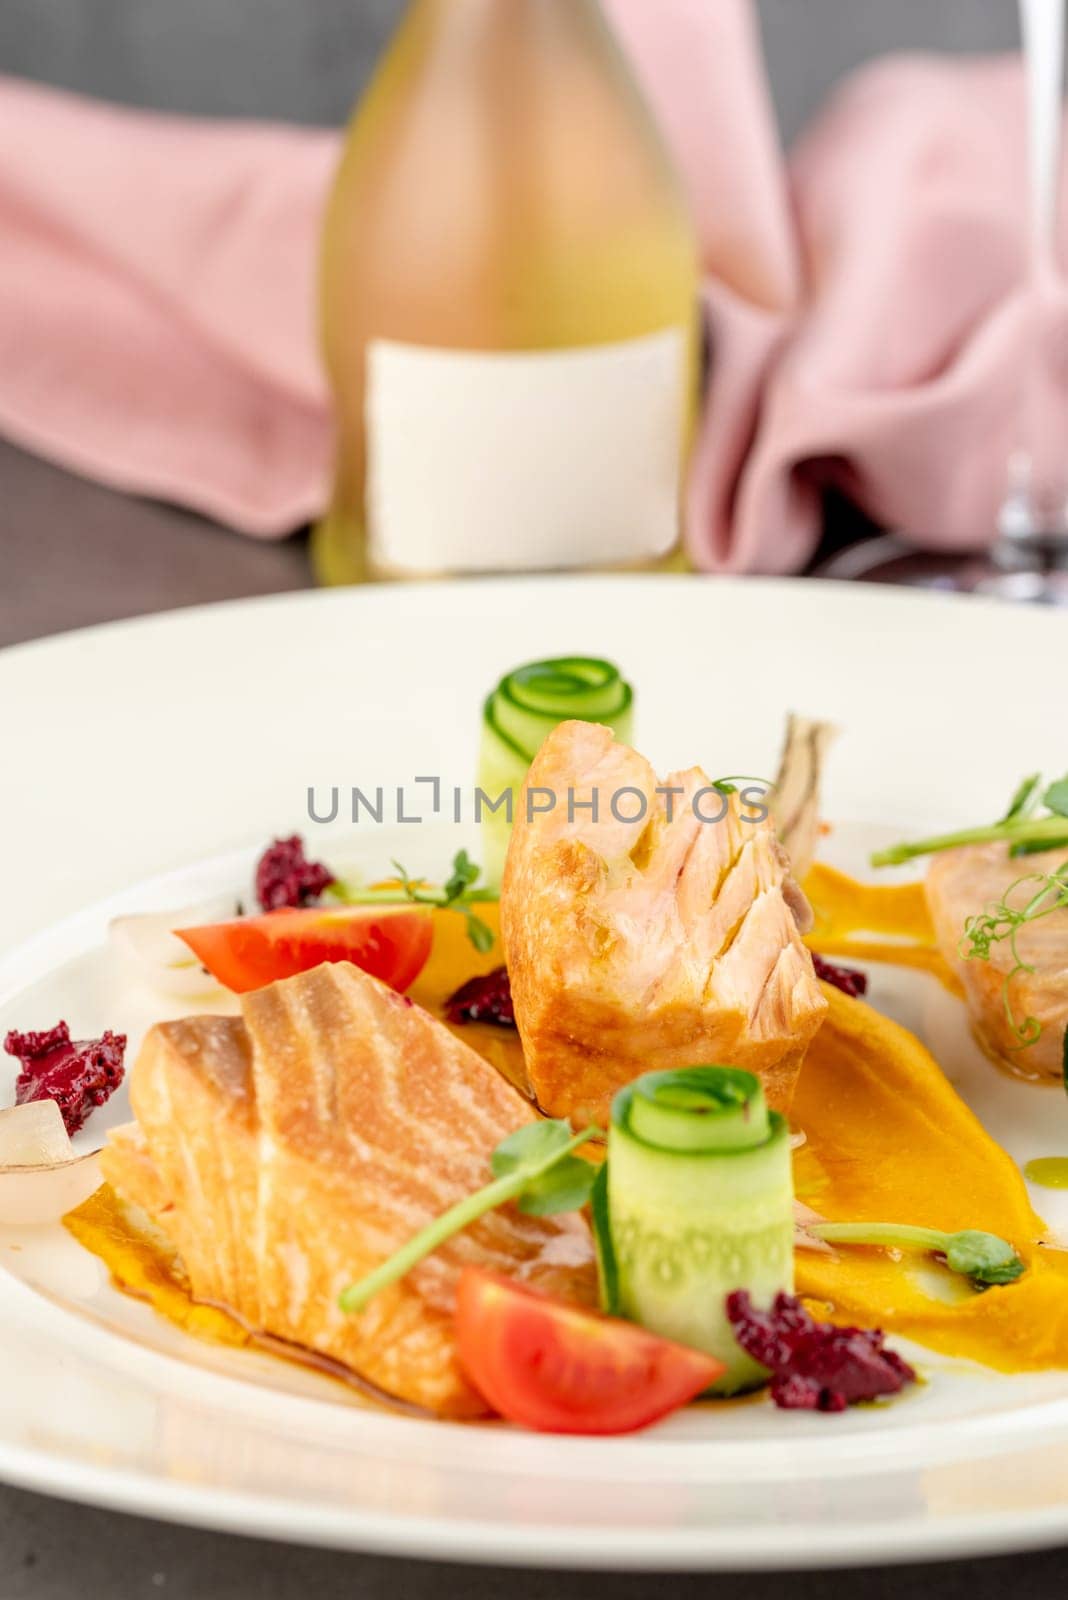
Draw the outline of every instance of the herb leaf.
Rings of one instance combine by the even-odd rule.
[[[1011,1245],[997,1237],[981,1231],[966,1230],[950,1236],[944,1253],[947,1264],[951,1270],[969,1278],[977,1285],[989,1286],[1009,1284],[1019,1278],[1025,1270],[1024,1264]]]
[[[1036,793],[1041,783],[1041,774],[1036,772],[1031,774],[1023,779],[1014,794],[1001,822],[1007,822],[1030,813]]]
[[[491,927],[473,912],[465,909],[466,928],[468,939],[478,953],[485,954],[493,949],[496,937]]]
[[[568,1154],[545,1173],[530,1180],[517,1201],[519,1211],[532,1216],[547,1216],[580,1210],[589,1202],[597,1176],[597,1169],[588,1161],[578,1156]]]
[[[481,871],[480,866],[471,861],[466,851],[462,849],[454,857],[451,875],[444,885],[444,903],[448,904],[461,897],[464,892],[477,881]]]
[[[1043,803],[1049,811],[1059,816],[1068,818],[1068,774],[1053,783],[1048,787],[1042,797]]]
[[[508,1136],[498,1145],[490,1159],[491,1170],[495,1177],[538,1172],[543,1169],[547,1161],[554,1161],[571,1147],[572,1135],[570,1125],[564,1120],[551,1119],[527,1124]]]

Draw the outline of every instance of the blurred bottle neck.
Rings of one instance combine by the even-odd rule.
[[[541,33],[550,38],[557,31],[594,30],[610,37],[608,24],[599,0],[410,0],[406,21],[408,25],[439,37],[445,34],[474,38],[507,34],[529,36]]]
[[[557,13],[572,17],[584,15],[605,20],[600,0],[410,0],[408,14],[426,13],[447,20],[461,20],[468,23],[481,21],[496,26],[521,17],[542,17]]]

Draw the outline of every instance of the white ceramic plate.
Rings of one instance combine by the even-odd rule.
[[[468,788],[474,779],[481,699],[502,670],[533,656],[584,651],[616,658],[638,687],[638,742],[662,771],[698,760],[711,770],[773,771],[787,708],[830,717],[842,726],[826,789],[831,858],[855,866],[875,838],[995,816],[1022,772],[1065,768],[1063,684],[1068,645],[1065,616],[872,588],[763,581],[622,578],[423,586],[283,597],[128,623],[16,649],[0,657],[5,753],[0,951],[0,1030],[69,1018],[79,1032],[125,1027],[136,1038],[166,1007],[118,982],[101,943],[108,917],[120,910],[165,908],[244,883],[257,848],[274,833],[303,830],[313,853],[381,868],[392,853],[436,873],[461,843],[474,844],[469,825],[390,823],[397,784],[416,811],[419,775]],[[334,1385],[262,1356],[196,1344],[108,1285],[101,1267],[56,1228],[0,1233],[0,1476],[17,1483],[123,1509],[251,1533],[403,1554],[543,1565],[759,1568],[960,1555],[1068,1540],[1068,1373],[1006,1378],[923,1354],[930,1383],[887,1410],[830,1418],[776,1413],[769,1405],[693,1409],[646,1435],[622,1441],[570,1440],[412,1420],[350,1404]],[[1060,1093],[1011,1084],[976,1057],[955,1004],[925,978],[880,969],[872,998],[928,1038],[957,1085],[1018,1159],[1068,1148],[1068,1107]],[[307,820],[307,789],[385,789],[384,825],[318,827]],[[90,1125],[90,1139],[127,1113],[120,1096]],[[1037,1204],[1068,1240],[1068,1204]]]

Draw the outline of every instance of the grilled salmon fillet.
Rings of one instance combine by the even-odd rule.
[[[1018,956],[1033,972],[1017,972],[1006,985],[1006,979],[1017,963],[1007,939],[991,945],[989,960],[962,957],[961,943],[968,918],[1007,898],[1013,907],[1023,907],[1039,888],[1039,882],[1021,883],[1020,879],[1051,874],[1065,863],[1064,849],[1012,859],[1005,844],[995,843],[960,848],[932,858],[924,888],[941,951],[963,982],[974,1032],[982,1048],[996,1061],[1026,1076],[1061,1079],[1065,1032],[1068,1027],[1068,907],[1021,926],[1015,939]],[[1042,1026],[1036,1041],[1023,1049],[1009,1015],[1018,1027],[1032,1017]]]
[[[614,1092],[644,1071],[707,1062],[735,1065],[757,1073],[773,1106],[788,1108],[801,1061],[827,1009],[799,930],[808,910],[769,820],[758,820],[737,794],[724,800],[699,768],[673,774],[661,784],[649,763],[600,725],[574,721],[559,725],[540,748],[519,800],[502,886],[501,924],[515,1010],[532,1089],[540,1106],[551,1115],[604,1124]]]
[[[339,1291],[386,1258],[426,1223],[489,1180],[489,1155],[503,1137],[534,1118],[530,1108],[478,1055],[422,1009],[349,964],[330,964],[243,997],[241,1018],[202,1017],[160,1024],[149,1032],[130,1077],[135,1124],[114,1131],[100,1159],[104,1175],[122,1195],[148,1212],[180,1254],[195,1299],[224,1306],[248,1326],[340,1362],[385,1394],[449,1417],[474,1416],[486,1410],[458,1366],[452,1316],[458,1270],[470,1262],[586,1303],[597,1297],[591,1237],[582,1217],[530,1218],[510,1206],[487,1215],[352,1317],[337,1308]]]

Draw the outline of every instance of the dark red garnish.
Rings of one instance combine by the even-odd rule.
[[[336,879],[327,867],[307,860],[302,839],[298,834],[287,838],[274,840],[261,856],[257,865],[255,877],[256,893],[263,911],[303,907],[320,896]]]
[[[779,1293],[770,1311],[756,1310],[747,1291],[738,1290],[727,1297],[726,1310],[736,1338],[743,1350],[771,1372],[770,1394],[779,1408],[838,1412],[855,1403],[899,1392],[906,1384],[915,1381],[915,1372],[899,1355],[885,1347],[883,1332],[817,1323],[794,1297]]]
[[[19,1060],[21,1069],[15,1087],[15,1104],[52,1099],[57,1102],[68,1134],[72,1135],[82,1127],[93,1109],[104,1104],[123,1080],[126,1036],[107,1031],[97,1040],[71,1041],[67,1022],[61,1022],[52,1029],[42,1032],[8,1032],[4,1042],[5,1052]]]
[[[515,1017],[509,979],[506,967],[500,966],[487,974],[470,979],[456,990],[445,1003],[446,1020],[454,1024],[473,1022],[488,1022],[504,1027],[515,1028]]]
[[[812,956],[815,972],[818,978],[834,986],[850,997],[856,998],[866,994],[868,987],[868,978],[866,974],[856,969],[832,964],[813,951]]]

